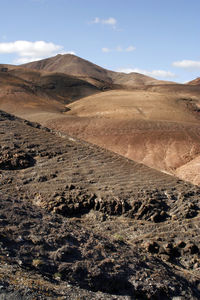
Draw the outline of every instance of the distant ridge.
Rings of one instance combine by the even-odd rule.
[[[161,81],[145,75],[137,73],[133,73],[127,74],[120,72],[116,72],[105,69],[99,66],[77,56],[69,54],[62,55],[58,54],[56,56],[41,60],[21,65],[22,67],[37,70],[44,70],[50,72],[59,72],[76,76],[80,77],[84,77],[96,79],[104,82],[116,84],[121,85],[132,86],[130,87],[138,86],[164,84],[168,84],[172,82]]]
[[[192,85],[200,85],[200,77],[197,77],[197,78],[193,80],[188,82],[187,84]]]

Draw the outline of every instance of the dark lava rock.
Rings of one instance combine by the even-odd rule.
[[[173,243],[168,243],[165,247],[166,254],[167,253],[170,257],[171,259],[175,258],[180,257],[181,254],[180,253],[179,249],[172,244]]]
[[[1,154],[0,161],[0,169],[7,170],[13,170],[24,169],[30,167],[31,167],[35,164],[35,160],[33,157],[26,153],[21,152],[17,153],[11,153],[13,152],[6,151]]]
[[[198,254],[199,252],[199,248],[197,247],[198,246],[193,243],[190,243],[186,246],[185,251],[187,251],[191,254],[193,255],[194,254]]]
[[[160,252],[159,251],[159,245],[155,242],[151,242],[153,243],[147,243],[146,247],[147,251],[153,254]]]
[[[184,241],[180,241],[177,243],[177,247],[181,248],[185,248],[186,244]]]
[[[192,218],[196,217],[198,214],[199,209],[196,205],[191,203],[185,213],[185,218],[189,219]]]

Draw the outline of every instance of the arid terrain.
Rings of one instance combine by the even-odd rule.
[[[200,281],[199,238],[199,201],[200,189],[176,178],[152,169],[95,146],[67,136],[60,136],[38,125],[2,112],[0,116],[1,128],[0,134],[1,146],[0,170],[1,174],[1,202],[0,207],[1,237],[1,261],[0,272],[1,294],[22,299],[75,299],[95,299],[169,299],[176,297],[183,299],[198,299],[200,295],[199,290]]]
[[[109,71],[73,55],[59,55],[55,57],[19,66],[7,65],[0,65],[0,249],[0,299],[127,299],[189,299],[200,299],[200,140],[200,91],[199,78],[185,85],[162,81],[137,73],[126,74]]]
[[[2,65],[1,69],[8,68],[7,72],[0,72],[1,79],[0,86],[0,108],[6,111],[29,120],[38,122],[50,128],[64,132],[103,147],[131,159],[161,171],[169,173],[194,184],[200,185],[200,147],[199,143],[200,105],[200,87],[198,78],[187,84],[177,84],[170,82],[160,81],[144,75],[136,73],[125,74],[109,71],[73,55],[58,55],[54,57],[20,66]]]

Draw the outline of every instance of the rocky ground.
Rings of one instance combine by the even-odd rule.
[[[200,293],[200,200],[200,188],[127,159],[98,147],[52,131],[37,124],[17,118],[1,111],[0,116],[0,265],[0,299],[175,299],[200,299]]]

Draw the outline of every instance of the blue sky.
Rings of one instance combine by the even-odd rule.
[[[200,76],[200,0],[100,0],[0,0],[0,9],[1,13],[0,24],[0,63],[18,64],[29,61],[52,56],[58,53],[66,53],[70,52],[101,66],[116,71],[129,72],[133,71],[140,72],[159,79],[171,80],[179,82],[185,82]]]

